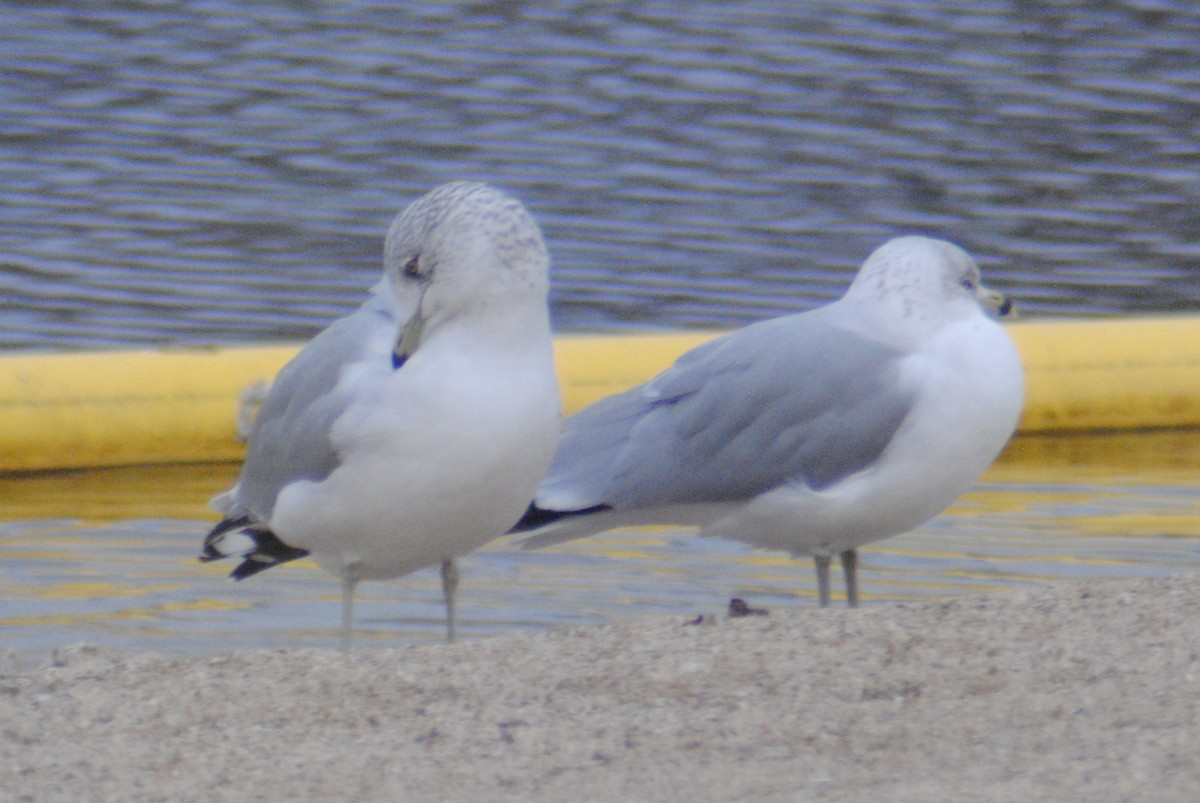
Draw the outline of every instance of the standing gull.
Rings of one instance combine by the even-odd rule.
[[[981,285],[978,266],[966,252],[947,242],[911,235],[891,240],[872,253],[842,298],[822,308],[755,324],[695,348],[650,382],[598,402],[570,417],[548,473],[516,531],[533,531],[523,544],[535,548],[624,526],[670,524],[698,526],[701,535],[726,537],[815,559],[821,606],[829,605],[831,557],[837,554],[843,564],[849,605],[857,605],[857,547],[910,530],[939,513],[969,487],[998,454],[1015,429],[1023,401],[1023,374],[1013,342],[987,312],[1008,313],[1008,301]]]
[[[393,221],[385,240],[383,276],[360,309],[321,332],[278,374],[251,428],[245,462],[236,485],[212,501],[225,518],[204,538],[202,561],[238,555],[243,560],[230,576],[239,579],[311,553],[322,567],[341,578],[343,597],[342,644],[351,643],[353,597],[359,580],[394,578],[431,565],[441,564],[449,640],[455,637],[456,558],[481,546],[516,523],[551,459],[561,423],[547,308],[549,258],[537,225],[519,202],[483,184],[460,182],[440,186],[413,203]]]

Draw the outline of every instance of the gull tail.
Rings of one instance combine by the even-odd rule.
[[[205,538],[200,559],[203,563],[233,556],[242,557],[242,562],[229,575],[234,580],[240,580],[280,564],[309,555],[308,551],[287,545],[271,531],[246,515],[225,519],[214,527]]]

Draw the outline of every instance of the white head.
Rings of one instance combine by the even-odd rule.
[[[384,245],[384,272],[399,305],[400,315],[406,322],[395,350],[399,359],[405,358],[444,321],[496,313],[502,316],[528,316],[532,324],[548,326],[547,307],[549,256],[538,226],[520,202],[487,185],[473,182],[454,182],[437,187],[408,206],[391,224]]]
[[[892,326],[901,326],[914,331],[925,331],[965,317],[983,314],[1006,315],[1011,309],[1011,304],[1002,294],[989,290],[982,284],[978,265],[965,251],[950,242],[919,236],[905,236],[890,240],[875,250],[862,266],[844,297],[845,302],[870,308],[874,317]]]

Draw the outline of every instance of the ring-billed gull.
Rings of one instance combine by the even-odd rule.
[[[568,418],[552,466],[516,530],[534,532],[521,543],[535,548],[624,526],[666,524],[699,526],[701,535],[738,539],[753,545],[814,557],[821,605],[829,604],[831,556],[841,556],[849,605],[857,605],[857,547],[912,529],[939,513],[972,484],[999,453],[1015,429],[1023,401],[1023,373],[1012,340],[987,313],[1008,313],[1008,301],[981,285],[978,266],[966,252],[950,243],[912,235],[890,240],[871,254],[842,298],[822,308],[755,324],[693,349],[651,382],[602,400]]]
[[[478,548],[513,525],[527,505],[554,452],[561,420],[547,308],[549,258],[536,222],[519,202],[484,184],[459,182],[436,187],[397,216],[386,235],[383,276],[360,309],[321,332],[278,374],[251,428],[245,462],[236,486],[212,501],[225,518],[204,539],[202,561],[237,555],[243,560],[230,576],[237,580],[310,553],[322,567],[341,578],[343,590],[342,646],[350,644],[354,591],[359,580],[393,578],[430,565],[441,564],[449,640],[455,635],[456,557]]]

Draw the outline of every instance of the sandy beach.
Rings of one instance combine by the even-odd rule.
[[[84,646],[62,651],[39,667],[12,653],[0,655],[0,797],[7,801],[102,800],[354,800],[358,801],[639,800],[1183,800],[1200,788],[1197,710],[1200,697],[1200,585],[1193,576],[1156,579],[1067,583],[1031,591],[915,604],[885,604],[859,610],[797,607],[734,620],[720,613],[697,625],[677,617],[344,654],[334,651],[253,651],[189,657],[120,653]]]

